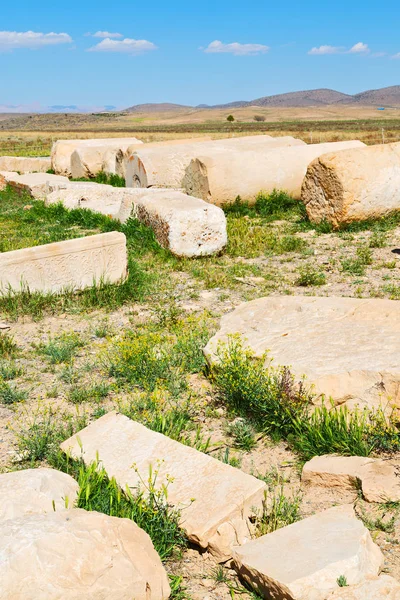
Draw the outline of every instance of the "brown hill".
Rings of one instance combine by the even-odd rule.
[[[279,106],[288,107],[316,106],[321,105],[330,105],[335,104],[340,101],[344,103],[353,96],[351,96],[334,90],[321,88],[313,90],[301,91],[282,94],[263,97],[252,101],[250,104],[256,106],[268,106],[275,107]]]
[[[350,96],[347,100],[343,100],[339,101],[339,104],[357,104],[361,106],[378,106],[387,107],[400,105],[400,85],[373,90],[370,90]]]
[[[124,110],[124,112],[132,113],[133,112],[141,112],[145,113],[154,112],[162,112],[175,111],[192,108],[188,106],[170,103],[149,103],[147,104],[141,104],[132,106]]]

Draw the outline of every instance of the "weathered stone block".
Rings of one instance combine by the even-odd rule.
[[[218,360],[215,353],[219,342],[227,342],[229,334],[239,333],[246,344],[260,357],[267,351],[275,366],[289,366],[298,381],[306,375],[306,385],[312,385],[318,401],[323,395],[338,405],[346,403],[349,408],[362,407],[376,408],[381,406],[390,411],[392,407],[400,407],[400,366],[398,358],[400,351],[400,302],[381,299],[361,299],[333,297],[266,297],[242,304],[232,312],[222,317],[220,329],[204,349],[210,362]]]
[[[167,484],[168,477],[173,480],[168,487],[168,502],[181,511],[181,523],[191,541],[206,549],[212,539],[214,547],[218,551],[218,540],[215,536],[219,527],[226,522],[234,522],[235,518],[246,519],[254,507],[260,508],[264,496],[265,484],[261,481],[190,447],[179,443],[161,434],[154,432],[122,415],[112,412],[97,420],[61,444],[61,449],[75,457],[82,457],[86,464],[96,460],[97,454],[109,477],[114,477],[123,490],[128,486],[134,491],[141,484],[141,480],[147,480],[150,466],[158,470],[157,485]],[[223,552],[226,552],[226,544],[223,539]]]
[[[24,192],[36,199],[44,199],[47,191],[48,185],[52,183],[57,184],[68,183],[68,179],[65,177],[44,173],[29,173],[22,175],[15,173],[2,171],[0,174],[0,190],[4,190],[8,184],[10,186],[16,191],[20,193]]]
[[[10,289],[17,291],[28,287],[30,291],[55,292],[60,292],[65,289],[73,290],[82,289],[104,281],[111,283],[121,283],[126,276],[127,270],[126,236],[118,231],[102,234],[2,253],[0,253],[0,290],[4,292]]]
[[[4,156],[0,156],[0,171],[15,172],[22,173],[43,172],[45,173],[51,169],[51,161],[50,157],[26,157]]]
[[[55,510],[60,511],[66,508],[72,508],[76,500],[79,487],[76,481],[70,476],[54,469],[46,468],[36,468],[0,474],[0,523],[7,520],[16,518],[26,515],[40,513],[51,513]]]
[[[6,521],[0,524],[0,599],[7,600],[165,600],[171,595],[167,575],[148,535],[131,520],[112,517],[100,513],[74,509],[45,515],[37,514]]]
[[[355,518],[352,505],[345,505],[326,510],[313,516],[263,536],[242,546],[233,548],[233,558],[237,573],[267,598],[273,598],[277,600],[325,600],[328,593],[337,587],[337,579],[341,576],[345,577],[349,585],[361,583],[367,575],[377,575],[383,563],[383,554],[373,542],[369,532],[360,520]]]

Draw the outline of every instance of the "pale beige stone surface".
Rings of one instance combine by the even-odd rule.
[[[51,167],[56,174],[71,177],[71,154],[78,148],[94,146],[113,146],[120,141],[129,145],[136,144],[141,144],[142,142],[136,138],[115,138],[97,139],[94,138],[90,139],[58,140],[53,144],[51,154]]]
[[[64,184],[68,183],[68,179],[66,177],[43,173],[27,173],[20,176],[18,173],[2,171],[0,174],[0,190],[4,190],[8,184],[10,186],[18,192],[24,192],[36,199],[44,199],[46,195],[49,184]]]
[[[48,468],[36,468],[0,474],[0,523],[7,520],[16,518],[26,515],[40,513],[50,513],[73,507],[76,500],[79,487],[76,481],[70,476],[57,470]]]
[[[78,147],[71,153],[71,174],[74,179],[83,178],[94,178],[99,172],[104,171],[108,173],[115,173],[116,169],[117,153],[122,153],[132,146],[132,139],[117,139],[114,141],[109,139],[106,144],[102,144]],[[134,142],[137,149],[144,144],[139,139]]]
[[[326,510],[320,513],[261,537],[242,546],[233,548],[233,558],[237,572],[267,598],[271,597],[277,600],[324,600],[329,592],[337,587],[337,579],[343,575],[349,584],[356,584],[363,581],[367,575],[377,575],[383,563],[383,556],[379,548],[374,544],[366,527],[355,517],[352,505],[346,505]]]
[[[298,379],[305,375],[307,384],[312,385],[318,401],[322,396],[331,397],[336,405],[346,403],[351,409],[356,405],[371,407],[400,407],[400,303],[391,300],[324,297],[266,297],[242,304],[236,309],[222,318],[219,330],[207,345],[205,352],[211,362],[217,360],[215,353],[219,341],[227,342],[229,334],[239,333],[247,344],[260,358],[267,350],[275,366],[288,366]]]
[[[302,473],[302,483],[308,485],[314,485],[347,489],[356,489],[360,488],[363,496],[368,502],[400,502],[400,466],[395,461],[361,457],[349,457],[326,455],[313,458],[304,465]]]
[[[168,249],[176,256],[185,257],[210,256],[223,250],[227,243],[226,218],[224,213],[219,207],[213,206],[197,198],[170,189],[168,192],[150,193],[135,199],[134,213],[138,220],[153,229],[157,240],[161,246]]]
[[[61,202],[67,209],[82,208],[86,208],[95,212],[99,212],[112,218],[116,219],[120,213],[122,200],[126,195],[125,188],[117,188],[107,185],[82,183],[82,185],[69,186],[64,189],[58,189],[46,195],[46,205],[55,204]]]
[[[100,513],[75,509],[43,515],[36,514],[0,523],[0,599],[7,600],[165,600],[171,595],[167,575],[148,535],[131,520],[112,517]]]
[[[119,232],[110,232],[102,234],[7,252],[0,253],[0,290],[4,292],[11,288],[17,292],[26,287],[32,291],[53,292],[60,292],[65,289],[73,290],[82,289],[104,281],[111,283],[121,283],[127,275],[127,260],[126,239],[124,234]]]
[[[386,145],[367,146],[363,148],[356,148],[338,153],[331,153],[321,156],[309,165],[302,189],[302,200],[305,205],[310,220],[317,223],[323,220],[330,222],[334,227],[360,220],[379,218],[391,212],[400,210],[400,201],[398,191],[400,187],[400,142]]]
[[[299,147],[288,147],[290,144],[280,147],[275,147],[271,145],[255,149],[244,148],[232,153],[225,152],[211,151],[203,155],[199,153],[189,164],[182,182],[182,186],[186,192],[213,204],[222,205],[233,201],[238,195],[244,200],[254,203],[260,191],[270,193],[274,190],[284,190],[296,199],[300,199],[302,182],[310,162],[315,158],[323,153],[364,146],[363,142],[355,141],[340,142],[306,145]]]
[[[123,490],[127,485],[132,489],[136,489],[142,478],[146,482],[151,467],[158,470],[157,486],[167,483],[168,475],[172,480],[168,487],[168,503],[181,510],[181,523],[191,541],[206,549],[220,525],[239,517],[246,519],[253,507],[261,507],[265,488],[265,483],[235,468],[158,433],[154,432],[122,415],[112,412],[97,420],[61,444],[61,448],[75,457],[82,456],[85,462],[89,463],[96,459],[97,453],[110,478],[114,476]],[[136,466],[137,472],[132,466]]]
[[[339,588],[327,596],[326,600],[400,600],[400,584],[393,578],[384,574],[378,577],[368,576],[365,581],[356,586],[348,586]]]
[[[285,146],[305,146],[305,142],[289,136],[277,138],[262,135],[231,138],[201,143],[184,144],[176,146],[150,147],[146,145],[141,148],[137,148],[128,161],[126,168],[126,187],[162,187],[179,188],[183,187],[183,180],[185,176],[185,171],[192,159],[206,155],[209,151],[213,156],[219,154],[229,156],[245,151],[260,151],[270,148]]]
[[[4,156],[0,156],[0,171],[17,172],[19,173],[46,172],[51,169],[51,161],[50,157],[26,157]]]

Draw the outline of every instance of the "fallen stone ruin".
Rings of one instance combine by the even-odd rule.
[[[375,408],[380,407],[390,411],[394,408],[400,408],[400,364],[398,358],[400,351],[400,305],[397,301],[382,299],[366,299],[323,297],[266,297],[242,304],[232,312],[222,317],[219,331],[209,342],[204,352],[210,362],[218,361],[217,351],[219,343],[227,343],[231,334],[240,334],[245,346],[250,348],[256,356],[262,357],[267,351],[276,367],[288,366],[299,381],[305,375],[305,383],[311,387],[315,395],[315,403],[325,398],[328,404],[331,398],[336,405],[346,404],[349,408],[362,407]]]
[[[127,261],[126,236],[118,231],[101,234],[7,252],[0,253],[0,289],[2,293],[9,291],[24,291],[57,292],[79,290],[101,283],[120,283],[127,277]]]
[[[118,413],[110,412],[62,443],[61,448],[73,458],[82,458],[88,465],[99,457],[110,478],[114,477],[122,488],[136,489],[148,476],[150,466],[158,471],[157,482],[161,485],[173,480],[168,486],[168,502],[181,511],[182,525],[190,541],[215,554],[219,559],[226,560],[231,557],[231,545],[237,540],[242,540],[249,536],[249,525],[248,518],[253,508],[261,508],[266,486],[262,481],[205,454],[148,429],[142,425]]]
[[[39,172],[45,173],[51,169],[51,161],[49,157],[26,157],[4,156],[0,156],[0,171],[17,172],[21,174]]]
[[[322,155],[309,165],[302,187],[302,200],[306,207],[307,213],[311,221],[316,223],[326,221],[337,227],[356,221],[380,218],[400,208],[399,200],[400,178],[400,143],[395,143],[361,148],[354,148],[335,154],[330,153]]]

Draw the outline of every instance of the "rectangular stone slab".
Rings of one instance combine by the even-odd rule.
[[[0,190],[4,190],[8,184],[10,186],[19,193],[25,192],[35,199],[44,199],[46,195],[48,186],[50,183],[57,184],[68,183],[69,180],[65,177],[46,173],[28,173],[21,175],[17,173],[13,172],[0,171]]]
[[[61,444],[61,449],[76,458],[82,457],[87,465],[96,459],[97,454],[109,477],[114,477],[123,490],[127,485],[134,490],[140,483],[139,473],[145,482],[148,478],[150,464],[154,469],[159,469],[157,486],[167,482],[167,475],[173,479],[168,488],[168,503],[181,510],[181,525],[186,531],[190,540],[204,548],[216,532],[219,526],[237,516],[247,516],[253,506],[260,507],[264,495],[265,483],[233,467],[151,430],[121,414],[111,412],[97,420],[84,429]],[[137,473],[132,466],[136,465]]]
[[[120,283],[127,275],[127,261],[126,238],[124,234],[119,232],[111,232],[102,234],[2,253],[0,253],[0,290],[4,292],[10,289],[17,291],[27,287],[32,291],[51,292],[60,292],[65,289],[74,290],[90,287],[103,280],[110,283]]]
[[[341,576],[345,576],[349,585],[357,584],[369,575],[378,575],[383,559],[382,553],[372,540],[369,532],[362,522],[355,517],[352,505],[344,505],[329,509],[242,545],[233,549],[233,558],[237,572],[265,597],[280,600],[325,600],[329,592],[337,588],[337,579]]]
[[[25,173],[40,172],[45,173],[51,169],[51,162],[50,157],[25,157],[3,156],[0,159],[0,171],[9,171],[21,173]]]

